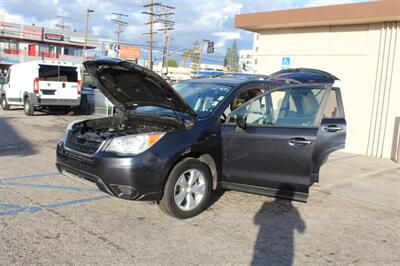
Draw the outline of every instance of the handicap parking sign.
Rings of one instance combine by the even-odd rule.
[[[291,58],[289,57],[282,57],[282,69],[285,69],[290,68],[291,62]]]

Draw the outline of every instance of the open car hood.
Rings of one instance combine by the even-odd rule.
[[[161,77],[152,71],[138,65],[119,59],[99,59],[95,60],[85,61],[83,64],[101,92],[116,106],[123,109],[129,109],[136,106],[157,106],[188,113],[193,117],[197,116],[191,108],[169,84]]]

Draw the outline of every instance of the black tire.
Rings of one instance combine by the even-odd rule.
[[[8,103],[7,104],[7,100],[5,96],[1,97],[1,106],[3,110],[10,110],[10,107]]]
[[[74,116],[75,114],[75,108],[73,107],[65,107],[64,111],[65,115],[70,116]]]
[[[164,194],[162,199],[159,205],[161,210],[165,213],[173,217],[180,219],[185,219],[193,217],[199,214],[206,208],[212,192],[212,178],[210,170],[208,166],[198,160],[194,159],[186,159],[177,164],[173,169],[170,174],[167,180],[166,184],[164,188]],[[175,200],[176,186],[179,178],[191,169],[196,170],[200,172],[204,178],[204,194],[202,198],[194,209],[190,210],[183,210],[179,207]],[[190,194],[193,198],[197,194],[193,192],[185,193]],[[188,198],[184,197],[185,199],[181,202],[183,202]]]
[[[26,98],[24,101],[24,109],[25,115],[30,116],[32,116],[34,113],[34,107],[31,103],[29,99],[30,98]]]

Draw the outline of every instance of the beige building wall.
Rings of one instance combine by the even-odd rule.
[[[269,74],[278,70],[282,69],[282,57],[290,57],[290,67],[302,67],[322,69],[336,75],[340,80],[336,85],[341,87],[348,126],[346,151],[371,156],[395,159],[397,152],[399,133],[398,127],[399,122],[395,122],[400,116],[400,22],[381,23],[358,25],[328,26],[302,28],[276,29],[261,31],[259,51],[255,54],[258,64],[257,68],[259,73]]]

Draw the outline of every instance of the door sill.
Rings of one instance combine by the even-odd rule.
[[[306,202],[308,197],[308,193],[292,191],[281,190],[279,189],[262,187],[250,185],[241,184],[237,183],[226,182],[222,181],[221,184],[222,188],[226,189],[235,190],[248,193],[261,195],[274,197],[279,198],[288,199],[302,202]]]

